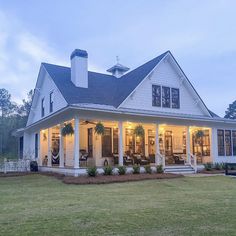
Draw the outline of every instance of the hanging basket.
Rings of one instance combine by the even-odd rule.
[[[104,135],[105,131],[104,125],[100,122],[96,124],[95,129],[95,133],[99,135]]]
[[[144,135],[144,131],[145,133],[143,126],[141,125],[137,125],[134,130],[134,134],[139,137],[143,137]]]
[[[74,133],[74,129],[72,125],[72,123],[68,123],[67,125],[66,123],[62,129],[62,136],[73,135]]]

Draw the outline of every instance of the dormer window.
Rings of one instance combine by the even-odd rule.
[[[178,109],[180,108],[180,93],[178,88],[172,88],[165,86],[156,85],[152,85],[152,106],[167,108],[171,108]]]
[[[51,92],[50,95],[50,99],[49,100],[50,104],[49,105],[50,113],[53,112],[53,108],[54,96],[53,92]]]
[[[45,100],[46,99],[42,98],[41,103],[41,117],[44,117],[45,113]]]

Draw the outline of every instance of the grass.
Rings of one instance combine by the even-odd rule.
[[[90,235],[213,235],[235,235],[236,201],[236,179],[222,176],[208,177],[190,177],[167,180],[152,180],[137,182],[117,184],[80,186],[76,185],[67,185],[52,177],[37,175],[28,175],[28,176],[0,178],[0,235]]]

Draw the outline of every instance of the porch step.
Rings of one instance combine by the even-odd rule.
[[[195,173],[194,169],[189,165],[183,165],[179,166],[166,166],[164,170],[165,173],[169,173],[184,174],[191,174]]]

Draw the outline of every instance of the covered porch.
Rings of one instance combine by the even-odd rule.
[[[163,167],[179,165],[189,165],[196,169],[197,165],[201,165],[208,162],[212,162],[212,131],[210,127],[190,126],[160,123],[147,123],[141,122],[121,121],[91,119],[81,119],[77,114],[74,118],[57,125],[42,129],[37,133],[38,137],[35,146],[35,150],[37,150],[38,160],[39,166],[44,168],[69,170],[76,169],[84,169],[91,166],[102,167],[106,165],[116,166],[121,165],[131,166],[136,164],[142,166],[149,165],[163,165]],[[63,135],[63,129],[66,124],[71,124],[74,130],[73,134]],[[95,132],[95,128],[97,123],[102,123],[104,127],[104,134],[100,135]],[[144,135],[137,135],[135,131],[137,126],[141,126],[144,131]]]

